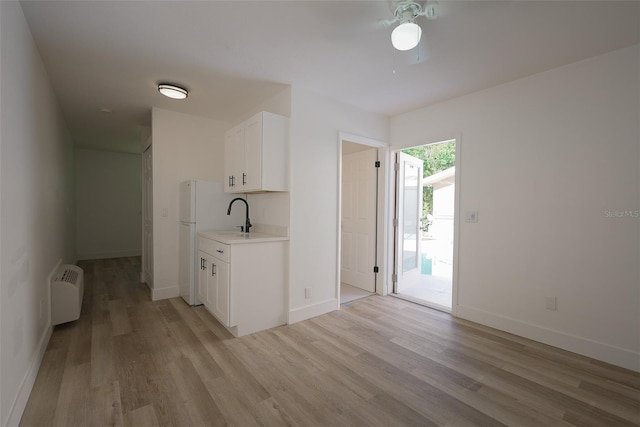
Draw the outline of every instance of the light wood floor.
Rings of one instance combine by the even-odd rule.
[[[345,283],[341,283],[340,290],[340,304],[349,303],[356,300],[367,297],[372,295],[373,293],[364,290],[351,285]]]
[[[640,375],[596,361],[457,319],[448,315],[390,297],[374,296],[356,301],[341,310],[306,321],[235,339],[202,308],[189,308],[180,298],[151,302],[145,285],[138,283],[140,266],[138,257],[82,262],[86,277],[86,288],[81,319],[55,328],[22,420],[22,426],[160,425],[191,426],[225,425],[246,426],[443,426],[501,425],[520,426],[621,426],[640,425]]]

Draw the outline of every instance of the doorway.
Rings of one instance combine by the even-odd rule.
[[[396,153],[397,172],[396,177],[396,219],[394,224],[395,236],[395,270],[393,285],[393,295],[444,311],[451,312],[453,303],[454,240],[454,230],[456,222],[456,166],[456,140],[446,141],[402,150]]]
[[[341,303],[348,302],[368,296],[375,293],[375,278],[374,267],[376,263],[375,244],[377,236],[376,227],[377,212],[376,199],[376,170],[377,152],[375,148],[346,141],[342,146],[342,179],[341,256],[340,284],[341,288]]]
[[[339,137],[340,157],[339,195],[338,260],[339,264],[337,286],[338,303],[343,304],[378,293],[383,293],[383,281],[379,279],[386,263],[383,258],[385,237],[379,238],[383,234],[386,217],[383,213],[385,200],[384,184],[386,159],[389,155],[387,145],[382,142],[355,135],[340,133]]]

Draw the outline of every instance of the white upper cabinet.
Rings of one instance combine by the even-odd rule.
[[[264,191],[289,191],[289,151],[288,147],[289,133],[289,118],[267,112],[261,112],[226,132],[225,145],[225,192],[240,193]]]

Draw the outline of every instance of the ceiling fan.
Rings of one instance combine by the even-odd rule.
[[[411,0],[394,0],[391,5],[394,16],[393,20],[385,20],[381,22],[385,26],[389,26],[397,22],[401,23],[391,32],[391,39],[393,47],[398,50],[403,51],[411,50],[419,44],[422,33],[422,28],[415,22],[418,17],[423,16],[431,20],[438,18],[438,7],[437,2],[419,2]]]

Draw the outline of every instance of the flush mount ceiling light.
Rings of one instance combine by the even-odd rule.
[[[187,98],[188,94],[188,90],[182,87],[169,83],[158,83],[158,91],[162,94],[170,98],[175,99],[183,99]]]
[[[395,3],[396,6],[394,14],[395,18],[393,20],[384,22],[385,25],[390,25],[398,21],[401,23],[392,31],[391,38],[392,44],[395,49],[402,51],[413,49],[419,44],[422,33],[421,27],[415,23],[416,18],[420,16],[425,16],[430,19],[435,19],[437,16],[437,10],[435,2],[425,5],[424,11],[420,4],[410,0],[402,0]]]

